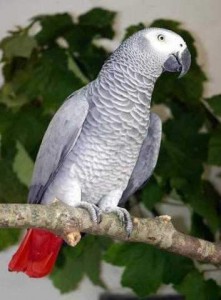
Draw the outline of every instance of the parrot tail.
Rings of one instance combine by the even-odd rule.
[[[9,264],[9,271],[24,272],[30,277],[39,278],[45,276],[51,272],[62,244],[63,242],[62,238],[59,237],[48,231],[40,229],[28,229],[28,230],[20,246],[17,251],[13,256]]]

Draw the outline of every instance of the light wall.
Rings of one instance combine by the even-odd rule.
[[[199,51],[199,61],[207,73],[210,82],[207,86],[206,94],[209,95],[220,92],[220,69],[221,61],[220,54],[221,36],[220,32],[221,28],[221,17],[220,19],[221,4],[221,0],[128,0],[39,0],[0,0],[0,39],[5,36],[6,32],[12,29],[17,25],[25,25],[31,17],[38,14],[42,14],[62,12],[69,12],[76,16],[94,7],[101,6],[119,12],[115,25],[118,31],[117,39],[122,36],[124,28],[129,25],[143,21],[147,24],[158,18],[168,18],[181,21],[187,30],[192,32],[196,40]]]
[[[115,42],[110,44],[112,48],[116,47],[124,31],[125,27],[142,21],[147,24],[158,18],[168,18],[180,21],[187,30],[191,31],[195,38],[199,52],[199,61],[208,75],[209,81],[206,87],[206,95],[221,93],[220,74],[221,56],[220,52],[221,40],[221,20],[220,16],[221,6],[221,0],[150,0],[90,0],[0,0],[0,39],[4,37],[8,30],[14,29],[16,25],[26,25],[29,19],[35,15],[62,12],[69,12],[76,16],[94,7],[101,6],[119,12],[115,25],[118,33]],[[51,283],[48,279],[38,280],[29,279],[22,275],[11,274],[7,272],[7,263],[14,249],[9,250],[0,254],[0,287],[1,299],[16,300],[25,299],[40,300],[51,299],[55,300],[60,299],[66,300],[71,299],[85,299],[96,300],[102,289],[94,287],[86,278],[81,285],[79,290],[72,294],[60,296],[58,291],[54,289]],[[111,267],[105,264],[103,273],[107,283],[115,291],[121,290],[119,281],[120,273],[119,269]]]

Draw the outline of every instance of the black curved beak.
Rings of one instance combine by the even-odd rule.
[[[183,77],[188,71],[190,67],[191,63],[191,55],[188,49],[187,48],[183,51],[175,54],[170,55],[168,59],[166,61],[163,66],[163,68],[165,71],[174,72],[180,72],[179,78]]]

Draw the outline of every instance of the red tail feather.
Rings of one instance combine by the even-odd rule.
[[[29,229],[16,253],[13,256],[9,264],[9,271],[13,271],[22,272],[26,273],[28,276],[37,278],[45,276],[51,272],[62,244],[63,240],[59,237],[50,232],[44,230],[38,229]]]

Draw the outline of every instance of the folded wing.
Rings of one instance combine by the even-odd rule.
[[[29,191],[28,200],[29,203],[40,203],[43,196],[46,190],[56,175],[63,163],[66,157],[76,143],[81,131],[84,122],[88,113],[89,105],[84,93],[85,89],[81,89],[70,96],[64,103],[56,113],[51,121],[45,134],[36,159],[34,171],[31,186]]]
[[[144,185],[149,178],[152,174],[156,165],[159,153],[162,131],[162,124],[160,118],[156,114],[152,113],[150,115],[150,124],[148,129],[148,133],[142,145],[138,159],[128,183],[128,185],[123,194],[121,200],[119,204],[122,205],[126,202],[128,198]]]

